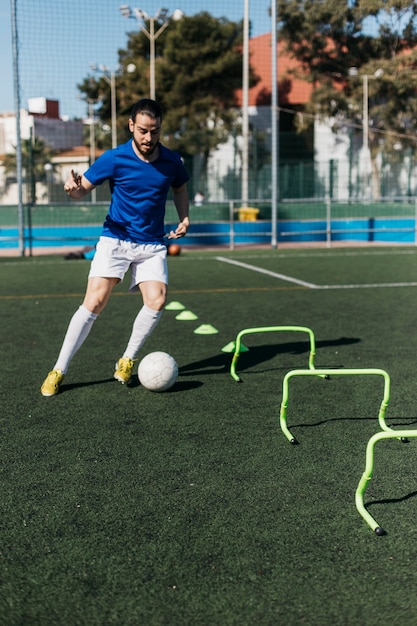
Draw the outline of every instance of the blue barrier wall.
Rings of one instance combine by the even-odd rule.
[[[330,241],[363,242],[377,242],[411,244],[416,243],[416,220],[412,218],[369,218],[367,219],[345,219],[333,220],[330,225]],[[232,230],[229,222],[193,223],[186,238],[181,241],[181,245],[191,246],[196,245],[221,246],[259,244],[270,244],[271,238],[272,222],[259,220],[252,222],[235,222]],[[51,227],[38,226],[25,230],[25,248],[39,248],[82,247],[95,244],[101,234],[101,225],[72,225]],[[291,221],[278,222],[278,243],[304,243],[324,242],[328,240],[327,225],[326,220],[313,220]],[[0,249],[18,249],[18,229],[14,227],[0,228]],[[176,223],[166,224],[166,231],[176,228]]]

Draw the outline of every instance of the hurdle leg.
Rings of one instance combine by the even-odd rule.
[[[364,495],[367,487],[373,475],[374,463],[374,451],[376,443],[381,440],[396,438],[402,441],[417,437],[417,430],[399,430],[390,432],[384,431],[375,434],[369,439],[366,450],[366,456],[365,469],[358,484],[355,495],[355,501],[356,507],[359,513],[372,530],[379,536],[385,535],[386,532],[366,509],[364,503]]]

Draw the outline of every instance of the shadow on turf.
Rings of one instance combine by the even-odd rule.
[[[163,393],[174,393],[181,392],[197,388],[204,384],[199,381],[183,381],[177,380],[174,386]],[[135,379],[129,383],[128,387],[131,388],[142,387],[139,381],[135,376]]]
[[[74,383],[63,383],[60,387],[59,391],[59,395],[72,390],[75,389],[97,385],[106,384],[110,382],[116,382],[113,377],[100,380],[86,381]]]
[[[251,346],[248,352],[242,352],[239,358],[238,367],[239,372],[246,370],[267,362],[281,354],[291,354],[295,355],[308,354],[310,349],[309,343],[305,341],[286,343],[278,343],[265,345]],[[230,369],[232,354],[221,352],[217,355],[181,366],[178,373],[182,376],[190,376],[198,372],[199,375],[206,375],[216,373],[228,373]],[[348,345],[360,342],[360,338],[352,338],[342,337],[337,339],[320,341],[316,342],[316,352],[321,348]],[[60,393],[78,388],[115,382],[113,377],[106,379],[63,384],[60,389]],[[201,386],[202,383],[196,381],[190,382],[178,381],[174,387],[169,392],[183,391]],[[129,384],[128,388],[134,388],[141,385],[135,375]],[[285,365],[272,369],[288,369]],[[300,363],[300,367],[308,366],[306,362]],[[317,367],[325,365],[316,363]],[[263,373],[258,370],[256,374]]]
[[[60,387],[60,394],[76,389],[104,384],[113,383],[118,386],[125,387],[130,389],[140,387],[142,387],[137,377],[135,376],[128,385],[124,385],[116,381],[113,377],[100,380],[85,381],[76,383],[64,384]],[[196,381],[177,381],[174,386],[174,387],[163,393],[172,393],[184,391],[200,387],[203,383]]]
[[[365,503],[365,506],[370,508],[373,506],[381,504],[395,504],[397,503],[406,501],[417,496],[417,491],[414,491],[409,493],[404,496],[398,498],[394,498],[377,500],[373,500]]]
[[[265,345],[251,346],[247,352],[242,352],[239,358],[238,367],[239,372],[240,372],[266,362],[281,354],[293,354],[295,355],[308,354],[310,349],[309,343],[305,341],[300,342],[282,343],[278,343]],[[203,360],[192,362],[179,368],[180,375],[191,375],[197,371],[201,374],[224,373],[230,370],[232,355],[231,353],[221,353]],[[360,342],[360,338],[354,338],[342,337],[337,339],[320,341],[316,342],[316,352],[321,348],[348,345]],[[317,367],[324,367],[324,365],[316,363]],[[306,363],[300,363],[300,367],[306,366]]]
[[[325,419],[313,422],[305,423],[298,423],[291,426],[291,428],[310,428],[322,425],[333,422],[344,421],[352,422],[353,421],[373,421],[376,419],[373,417],[353,417],[351,415],[347,416]],[[391,428],[409,428],[416,424],[417,424],[417,419],[413,418],[402,418],[400,422],[398,418],[393,417],[391,418],[388,416],[387,420]],[[407,419],[407,421],[403,420]]]

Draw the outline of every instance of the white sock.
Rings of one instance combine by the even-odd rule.
[[[134,321],[131,335],[127,346],[123,356],[131,359],[135,359],[142,346],[153,331],[161,318],[162,311],[157,311],[150,308],[146,305],[143,305],[136,318]]]
[[[65,373],[67,372],[70,362],[87,337],[95,320],[97,319],[98,315],[89,311],[84,305],[81,305],[77,311],[74,314],[70,322],[56,363],[54,369],[58,369]]]

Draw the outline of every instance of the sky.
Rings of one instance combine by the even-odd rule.
[[[87,115],[86,104],[81,98],[77,86],[91,73],[91,64],[104,65],[113,70],[117,69],[119,49],[126,49],[128,38],[126,34],[140,28],[137,19],[125,19],[118,8],[129,0],[39,0],[16,0],[19,30],[18,37],[20,80],[20,107],[27,108],[29,98],[43,97],[59,101],[61,116],[82,118]],[[131,8],[138,7],[153,16],[161,6],[168,6],[170,15],[178,8],[188,15],[193,15],[205,10],[217,18],[224,17],[232,21],[243,20],[245,0],[173,0],[174,5],[161,4],[164,0],[140,0],[140,4],[130,4]],[[14,111],[14,105],[11,8],[12,0],[0,0],[0,48],[1,68],[0,113]],[[271,31],[271,19],[269,15],[271,0],[248,0],[251,27],[250,36],[255,37]],[[370,35],[375,26],[370,23],[366,29]]]
[[[90,72],[89,63],[94,62],[113,68],[117,67],[117,52],[119,48],[126,48],[127,34],[139,26],[132,21],[122,17],[119,11],[120,4],[128,3],[124,0],[114,0],[114,10],[101,12],[102,0],[84,0],[86,15],[80,14],[77,18],[80,28],[86,28],[87,21],[93,38],[95,29],[90,16],[93,15],[95,20],[102,20],[99,27],[100,31],[113,33],[111,45],[102,37],[97,40],[97,55],[101,58],[89,59],[91,44],[88,40],[88,31],[84,31],[76,40],[77,67],[63,59],[64,68],[62,74],[67,84],[74,85],[74,94],[77,86]],[[66,103],[62,101],[62,90],[56,82],[56,73],[52,72],[53,63],[57,62],[54,53],[55,47],[49,42],[49,54],[41,53],[42,63],[36,64],[36,50],[32,54],[33,72],[44,93],[20,93],[22,107],[27,107],[27,98],[41,96],[60,100],[60,113],[71,116],[81,116],[85,114],[85,103],[74,104],[74,95],[65,110]],[[0,0],[0,49],[2,84],[0,92],[0,112],[15,111],[13,80],[12,30],[11,19],[11,0]],[[243,18],[244,0],[175,0],[175,6],[170,6],[165,3],[161,5],[161,0],[141,0],[141,4],[130,4],[144,10],[150,15],[155,15],[160,6],[168,6],[171,14],[176,8],[180,9],[187,15],[191,15],[205,10],[217,18],[224,17],[232,21],[238,21]],[[251,36],[255,36],[271,31],[271,23],[268,11],[272,0],[249,0],[249,15],[251,22]],[[63,22],[54,24],[55,35],[64,41],[69,28],[65,28],[67,5],[72,5],[65,0],[55,0],[58,14],[62,6]],[[28,7],[28,0],[16,0],[18,15],[21,6]],[[48,42],[39,42],[40,49],[47,50]],[[43,18],[46,21],[53,18],[45,11]],[[36,8],[42,11],[41,1]],[[23,58],[19,52],[20,66]],[[60,94],[54,96],[54,89]],[[57,12],[53,13],[56,21]],[[113,1],[107,0],[107,5]],[[51,69],[48,73],[48,63]]]
[[[0,57],[2,60],[2,79],[3,87],[0,91],[0,112],[14,110],[13,91],[12,56],[11,20],[10,13],[10,4],[9,0],[3,0],[0,4]]]

